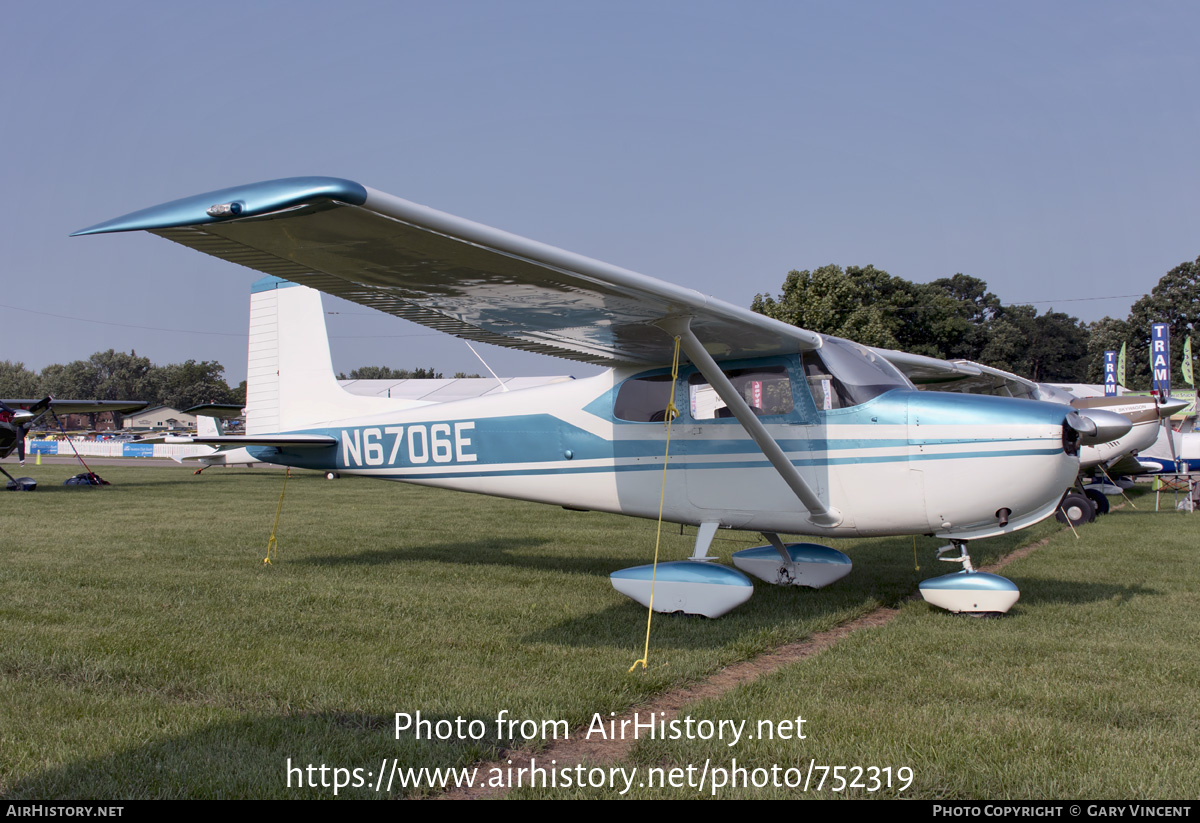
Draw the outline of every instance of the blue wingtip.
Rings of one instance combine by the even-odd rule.
[[[138,211],[74,232],[71,236],[200,225],[224,221],[236,217],[249,217],[321,200],[331,200],[357,205],[365,203],[367,192],[363,186],[350,180],[330,177],[296,177],[262,182],[196,195]],[[212,206],[233,205],[232,213],[225,216],[214,216],[208,212]]]

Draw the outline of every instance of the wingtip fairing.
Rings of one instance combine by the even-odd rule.
[[[97,234],[201,225],[258,216],[324,200],[360,205],[366,201],[367,191],[361,184],[341,178],[312,176],[280,179],[229,188],[187,197],[127,214],[75,232],[70,236],[81,236]]]

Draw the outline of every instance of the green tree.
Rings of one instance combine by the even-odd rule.
[[[976,360],[1035,380],[1073,382],[1084,379],[1088,329],[1075,318],[1053,311],[1041,316],[1030,306],[1003,307],[996,295],[988,291],[986,282],[960,273],[928,284],[915,284],[871,266],[846,268],[830,265],[811,271],[790,271],[779,296],[756,294],[751,309],[784,322],[869,345],[943,358]]]
[[[991,323],[1002,311],[1000,300],[996,295],[988,291],[986,281],[957,272],[953,277],[933,280],[928,287],[950,301],[947,311],[935,320],[933,338],[941,352],[941,356],[950,359],[963,359],[979,361],[990,336],[988,328]]]
[[[245,381],[235,390],[224,381],[224,367],[218,362],[189,360],[184,363],[156,366],[132,351],[127,354],[111,350],[98,352],[88,359],[47,366],[42,372],[40,394],[48,393],[60,398],[111,400],[142,400],[155,405],[165,405],[180,409],[203,403],[245,403]],[[0,367],[0,381],[5,372]]]
[[[386,366],[367,366],[352,370],[348,376],[344,373],[339,373],[337,379],[342,380],[350,379],[354,380],[415,379],[442,379],[443,373],[435,372],[432,366],[428,369],[419,368],[414,370],[401,369],[397,370]]]
[[[1150,388],[1149,348],[1152,323],[1169,323],[1171,335],[1172,387],[1182,386],[1181,363],[1183,338],[1200,330],[1200,256],[1195,261],[1182,263],[1163,276],[1149,294],[1135,302],[1131,309],[1128,321],[1130,383],[1139,388]],[[1193,346],[1200,342],[1194,339]]]
[[[1075,317],[1052,310],[1034,318],[1034,337],[1029,341],[1030,355],[1030,369],[1026,374],[1030,379],[1041,382],[1060,382],[1081,383],[1086,379],[1087,365],[1088,328]]]
[[[779,297],[757,294],[751,309],[780,320],[818,332],[851,339],[861,343],[937,357],[978,360],[989,337],[987,327],[1001,311],[1000,302],[983,281],[960,273],[928,284],[916,284],[871,266],[845,268],[831,265],[812,271],[793,271],[788,274]]]
[[[42,369],[41,378],[44,392],[64,399],[98,399],[98,379],[95,368],[90,361],[78,360],[65,364],[52,364]],[[144,398],[127,398],[131,399],[146,399]]]
[[[1064,313],[1051,311],[1041,315],[1030,305],[1004,306],[986,326],[986,341],[977,361],[1038,382],[1082,382],[1086,379],[1088,328],[1077,319]]]
[[[148,358],[138,357],[133,350],[128,354],[117,352],[110,350],[93,354],[87,361],[91,369],[95,383],[95,395],[90,399],[111,400],[121,400],[144,399],[157,395],[156,367],[151,364]]]
[[[158,403],[182,410],[195,405],[210,403],[232,404],[245,401],[224,381],[224,367],[218,362],[189,360],[184,363],[158,367],[156,377],[158,384]]]
[[[26,368],[23,362],[14,362],[6,360],[0,362],[0,397],[16,399],[35,399],[43,396],[41,380],[38,374]]]
[[[1036,311],[1031,305],[1008,306],[987,324],[987,338],[978,358],[978,362],[1024,377],[1030,377],[1031,362],[1029,341],[1035,336]]]
[[[1100,320],[1089,324],[1085,374],[1084,382],[1101,384],[1104,380],[1104,352],[1109,351],[1119,352],[1123,343],[1127,343],[1129,336],[1129,327],[1127,322],[1106,316]],[[1126,377],[1129,381],[1133,371]]]
[[[871,266],[842,268],[834,264],[815,269],[789,272],[778,297],[762,294],[755,295],[751,308],[756,312],[814,331],[853,340],[867,345],[937,355],[936,346],[930,342],[929,330],[932,326],[932,316],[940,307],[930,305],[938,296],[927,289]]]

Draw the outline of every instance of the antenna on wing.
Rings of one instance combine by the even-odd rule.
[[[464,339],[464,342],[473,353],[498,382],[502,391],[507,392],[509,390],[503,381],[496,374],[477,351],[473,347],[470,342]]]

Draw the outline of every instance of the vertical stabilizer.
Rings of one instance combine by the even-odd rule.
[[[340,387],[333,372],[320,292],[274,276],[267,276],[252,285],[248,351],[247,382],[246,433],[250,435],[285,432],[364,415],[415,407],[425,403],[395,399],[352,395]]]
[[[217,418],[204,415],[197,415],[196,419],[197,423],[197,435],[201,437],[216,437],[224,435],[224,430],[221,421]]]

